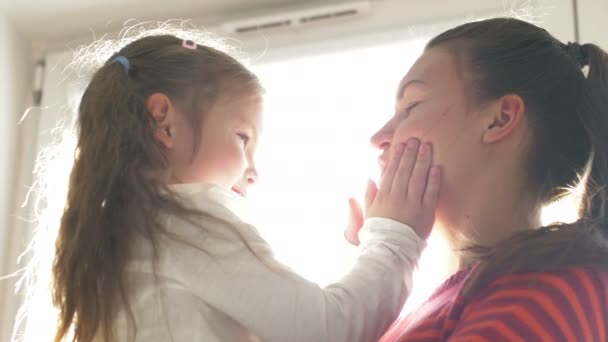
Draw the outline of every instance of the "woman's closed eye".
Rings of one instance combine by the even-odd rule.
[[[412,110],[419,105],[422,101],[417,101],[419,102],[414,102],[408,105],[402,110],[400,111],[399,116],[403,118],[407,118],[411,113]]]
[[[406,107],[405,111],[407,114],[411,114],[409,113],[423,101],[417,101],[412,103]]]

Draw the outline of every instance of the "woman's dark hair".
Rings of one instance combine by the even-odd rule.
[[[563,196],[568,188],[579,185],[583,191],[578,221],[570,224],[558,223],[535,230],[517,234],[499,246],[489,248],[473,247],[481,262],[465,289],[465,295],[470,294],[502,274],[520,271],[543,271],[573,266],[608,267],[608,219],[606,210],[608,192],[608,54],[594,44],[562,43],[543,29],[527,22],[510,18],[496,18],[462,25],[441,34],[428,42],[427,49],[439,48],[448,50],[470,76],[473,102],[480,104],[497,99],[508,94],[517,94],[525,101],[526,114],[532,130],[532,136],[527,162],[529,185],[541,202],[546,204]]]
[[[155,124],[146,108],[146,99],[153,93],[164,93],[181,109],[193,129],[196,138],[199,134],[202,116],[214,103],[220,94],[228,93],[237,96],[244,91],[262,91],[257,77],[231,56],[212,48],[183,40],[171,35],[141,37],[125,46],[113,56],[94,74],[83,95],[78,110],[78,139],[74,163],[70,177],[67,199],[56,242],[56,253],[53,266],[53,301],[61,311],[55,341],[63,340],[70,329],[74,329],[74,341],[91,341],[96,337],[112,340],[111,327],[118,308],[125,308],[129,314],[128,288],[124,272],[135,237],[140,236],[150,241],[155,248],[159,234],[167,233],[159,220],[159,215],[170,214],[189,217],[200,214],[184,206],[166,186],[170,170],[164,150],[154,139]]]

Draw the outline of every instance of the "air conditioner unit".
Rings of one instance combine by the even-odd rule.
[[[251,32],[256,32],[274,29],[288,29],[304,25],[308,25],[348,18],[357,17],[370,11],[370,4],[369,0],[363,0],[344,3],[339,3],[298,9],[286,10],[278,13],[263,15],[245,19],[226,22],[221,26],[228,34],[243,34]]]

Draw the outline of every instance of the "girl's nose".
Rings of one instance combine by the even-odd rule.
[[[258,174],[256,169],[254,168],[248,168],[246,172],[246,179],[248,184],[252,185],[257,182],[258,178]]]

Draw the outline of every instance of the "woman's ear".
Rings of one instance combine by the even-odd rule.
[[[525,104],[523,100],[519,95],[514,94],[510,94],[502,97],[491,107],[492,115],[488,117],[487,126],[483,135],[483,142],[489,144],[501,141],[509,136],[520,126],[523,121],[525,112]]]
[[[149,114],[152,119],[154,131],[154,135],[157,141],[161,143],[165,148],[170,149],[174,146],[174,139],[173,134],[176,122],[176,111],[169,97],[161,93],[154,93],[147,98],[146,103],[146,107]]]

